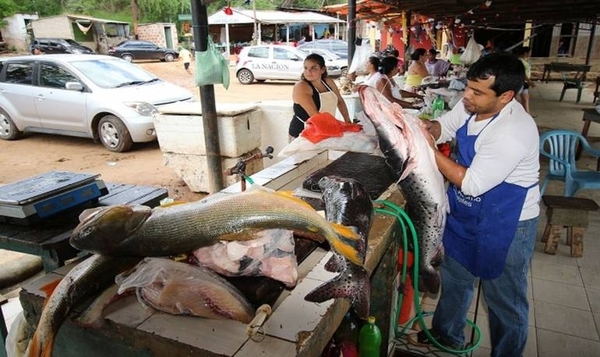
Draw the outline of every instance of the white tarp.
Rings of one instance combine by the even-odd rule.
[[[343,23],[346,21],[318,13],[310,12],[290,12],[263,10],[256,10],[256,18],[257,22],[265,24],[324,24]],[[223,24],[231,24],[254,23],[253,10],[248,10],[232,9],[233,15],[226,15],[222,9],[207,18],[210,25]]]

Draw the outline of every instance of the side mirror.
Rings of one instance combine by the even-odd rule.
[[[68,90],[75,91],[83,91],[83,85],[79,82],[66,82],[65,84],[65,88]]]

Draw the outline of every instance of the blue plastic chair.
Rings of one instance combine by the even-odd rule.
[[[543,133],[540,137],[540,153],[549,159],[549,166],[547,174],[542,183],[541,188],[542,196],[550,180],[559,180],[565,182],[564,196],[572,198],[579,189],[600,189],[600,171],[588,170],[578,170],[575,157],[578,145],[581,145],[582,150],[592,156],[600,159],[600,150],[591,147],[584,136],[576,132],[567,130],[554,130]]]

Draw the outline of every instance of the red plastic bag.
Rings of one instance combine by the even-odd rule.
[[[347,123],[337,120],[334,116],[326,112],[324,113],[319,113],[312,116],[306,121],[306,126],[300,135],[313,143],[317,143],[325,139],[333,137],[342,137],[344,132],[358,132],[362,129],[360,125]]]

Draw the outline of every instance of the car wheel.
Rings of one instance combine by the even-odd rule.
[[[241,69],[237,74],[238,81],[242,84],[251,84],[254,80],[254,76],[250,70],[246,69]]]
[[[133,60],[133,56],[129,54],[124,54],[126,55],[122,55],[121,58],[129,62],[132,62]]]
[[[4,110],[0,109],[0,139],[7,140],[14,140],[19,138],[23,134],[18,129],[14,123],[9,115]]]
[[[172,62],[174,59],[174,55],[171,53],[167,53],[164,58],[165,61],[168,62]]]
[[[133,142],[129,131],[122,121],[113,115],[106,115],[99,121],[98,128],[98,135],[103,145],[109,150],[115,152],[124,152],[130,150],[133,144]]]
[[[341,70],[341,77],[346,77],[346,76],[348,73],[348,67],[342,67]]]

